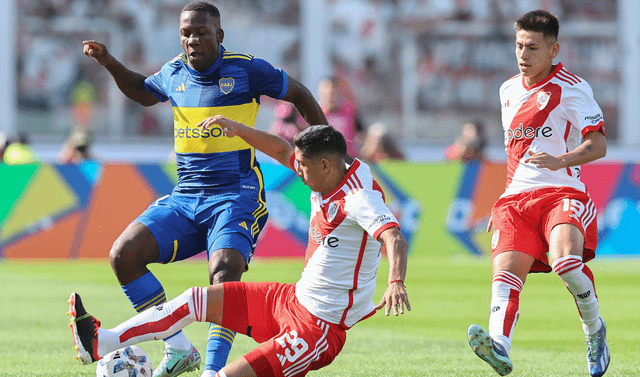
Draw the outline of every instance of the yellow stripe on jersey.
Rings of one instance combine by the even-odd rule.
[[[243,59],[250,60],[254,57],[250,54],[238,53],[234,52],[224,51],[223,57],[221,58],[226,59],[238,58]]]
[[[180,153],[213,153],[228,152],[253,148],[239,137],[228,138],[223,136],[223,130],[217,125],[204,130],[195,126],[207,117],[218,115],[222,115],[228,118],[244,124],[250,127],[254,126],[259,106],[255,98],[252,102],[240,105],[215,107],[173,107],[174,119],[174,144],[175,152]]]
[[[251,227],[251,235],[254,236],[259,230],[258,219],[263,216],[267,214],[268,210],[265,202],[261,196],[258,198],[259,206],[253,213],[255,220]],[[261,191],[264,190],[264,185],[263,178],[262,174],[260,170],[257,166],[253,166],[253,169],[258,179]],[[254,151],[252,151],[252,157],[251,161],[255,161],[255,156],[253,155]]]

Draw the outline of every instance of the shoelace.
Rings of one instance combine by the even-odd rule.
[[[595,362],[598,358],[598,354],[600,347],[600,342],[599,331],[598,333],[591,335],[587,335],[586,337],[586,341],[588,349],[589,358],[590,360]]]

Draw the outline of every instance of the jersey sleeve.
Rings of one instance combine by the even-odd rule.
[[[265,95],[277,99],[282,99],[286,94],[288,87],[288,76],[286,72],[281,69],[275,67],[263,59],[254,58],[251,63],[251,69],[249,81],[250,89],[256,96]]]
[[[583,137],[589,132],[598,131],[605,133],[604,127],[603,114],[602,110],[594,99],[592,90],[588,83],[583,82],[570,88],[565,99],[565,113],[568,121],[580,131]]]
[[[162,66],[161,70],[150,76],[145,79],[144,84],[145,89],[155,96],[155,97],[162,102],[168,101],[169,97],[166,89],[168,85],[168,79],[171,75],[171,73],[174,69],[175,62],[180,58],[180,55]]]
[[[363,190],[353,195],[346,204],[346,210],[349,215],[353,217],[362,228],[375,239],[385,230],[394,227],[399,227],[399,223],[391,211],[386,205],[383,198],[382,193],[376,190]]]

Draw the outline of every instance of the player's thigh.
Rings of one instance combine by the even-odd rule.
[[[135,221],[144,224],[151,232],[157,243],[158,249],[158,263],[169,263],[190,258],[206,249],[206,239],[204,235],[196,226],[192,217],[188,215],[196,197],[176,196],[171,195],[160,199],[147,208]]]
[[[279,318],[281,330],[277,335],[261,344],[257,348],[245,355],[246,359],[258,375],[289,376],[305,376],[309,371],[320,369],[330,364],[340,352],[346,340],[346,332],[337,325],[328,323],[311,316],[307,311],[306,314],[298,313],[295,309],[287,313],[292,315]]]
[[[508,198],[504,198],[498,201],[492,209],[491,217],[494,230],[492,238],[492,258],[506,251],[518,251],[529,255],[537,259],[541,259],[546,255],[547,249],[540,230],[536,225],[539,221],[529,211],[523,210],[522,203],[526,198],[520,199],[516,196],[512,199]]]
[[[549,258],[551,263],[560,258],[572,255],[576,255],[582,257],[584,246],[584,236],[581,230],[576,225],[565,223],[555,225],[552,229],[549,236]]]
[[[286,284],[266,282],[226,282],[222,284],[213,285],[212,287],[223,287],[221,307],[215,307],[211,310],[217,310],[215,315],[219,316],[221,310],[222,314],[217,323],[228,329],[250,336],[259,342],[266,340],[276,335],[280,330],[278,323],[274,318],[275,308],[283,303],[282,295],[294,287]],[[217,289],[215,293],[219,296]]]

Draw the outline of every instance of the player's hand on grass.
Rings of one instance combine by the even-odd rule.
[[[530,163],[534,164],[538,168],[546,168],[555,171],[564,167],[565,167],[561,159],[559,159],[556,157],[552,156],[545,152],[534,153],[533,151],[529,150],[528,153],[530,157],[526,158],[523,163]]]
[[[83,50],[84,54],[88,56],[93,58],[97,63],[101,65],[105,65],[111,56],[108,51],[105,45],[99,42],[92,40],[87,41],[83,41]]]
[[[405,305],[410,312],[411,308],[406,290],[402,282],[398,281],[389,284],[379,304],[375,308],[376,311],[385,307],[385,315],[388,317],[392,308],[395,316],[399,314],[404,314]]]

